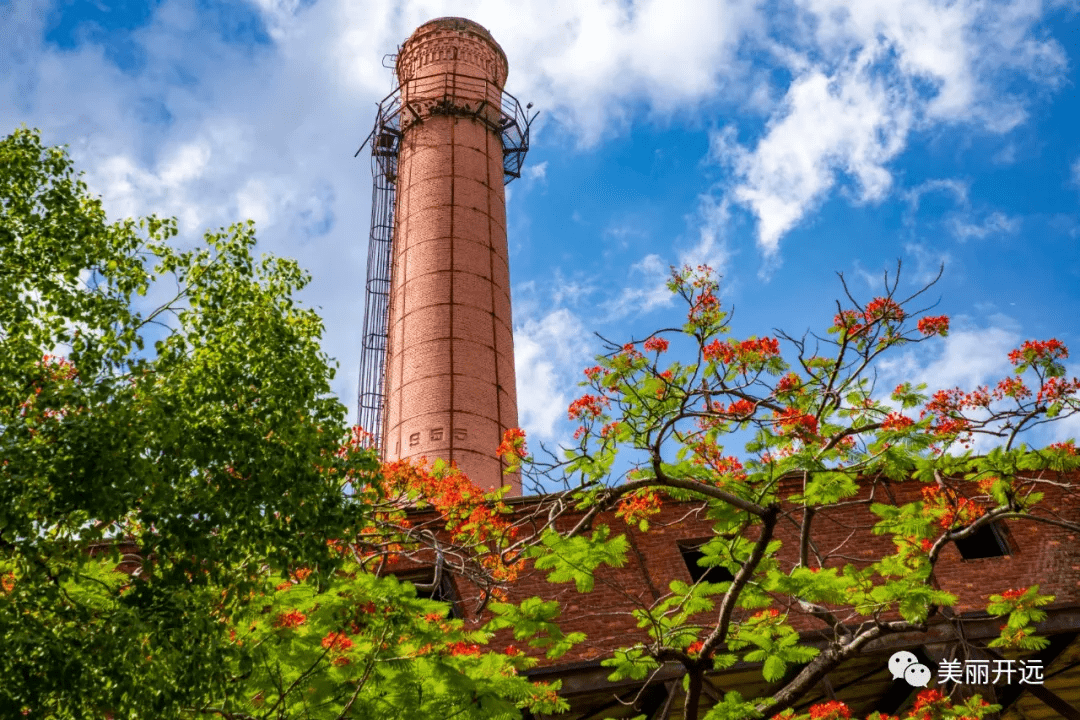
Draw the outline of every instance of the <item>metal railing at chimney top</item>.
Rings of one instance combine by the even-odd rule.
[[[403,129],[432,116],[449,115],[472,118],[486,125],[500,136],[503,152],[504,185],[518,178],[529,146],[529,128],[536,115],[530,118],[517,100],[486,78],[454,73],[440,73],[408,79],[379,103],[374,127],[354,157],[370,142],[373,188],[365,292],[364,322],[359,375],[357,424],[366,432],[366,445],[383,452],[383,416],[395,215],[398,157]]]

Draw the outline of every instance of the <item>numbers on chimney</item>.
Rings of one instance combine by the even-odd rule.
[[[426,431],[429,442],[441,442],[445,439],[446,431],[444,427],[441,426],[437,427],[429,427]],[[408,441],[409,447],[416,447],[420,445],[423,433],[419,431],[411,433],[408,437]],[[455,441],[463,441],[467,439],[467,428],[459,427],[454,429],[452,434]],[[397,447],[400,452],[400,440]]]

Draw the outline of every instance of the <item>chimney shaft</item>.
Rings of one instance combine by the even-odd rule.
[[[440,18],[421,25],[400,49],[396,65],[402,104],[390,306],[383,444],[386,459],[440,458],[454,462],[478,485],[488,490],[510,483],[512,495],[520,495],[520,477],[502,475],[503,464],[494,453],[506,428],[517,427],[517,416],[505,207],[503,149],[499,127],[503,88],[508,70],[505,54],[488,32],[474,22],[458,18]]]

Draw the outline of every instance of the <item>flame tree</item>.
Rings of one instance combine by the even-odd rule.
[[[642,628],[647,639],[619,649],[606,660],[613,680],[631,678],[647,682],[667,663],[683,667],[683,718],[848,718],[852,710],[835,699],[796,716],[794,708],[827,674],[877,640],[901,633],[923,633],[934,616],[954,617],[958,598],[940,589],[934,575],[945,548],[996,521],[1031,523],[1076,532],[1080,523],[1068,502],[1041,503],[1048,490],[1076,499],[1077,487],[1070,474],[1079,464],[1073,440],[1036,449],[1020,442],[1028,430],[1080,411],[1080,380],[1065,377],[1066,347],[1056,339],[1025,342],[1008,356],[1015,372],[993,385],[966,391],[956,388],[933,392],[907,381],[888,389],[874,385],[880,359],[898,348],[948,335],[949,319],[918,308],[927,287],[905,298],[898,294],[899,274],[885,278],[885,294],[860,304],[849,292],[823,335],[733,338],[715,274],[706,266],[673,269],[668,288],[685,303],[685,324],[624,345],[616,344],[584,373],[585,393],[569,406],[569,418],[579,423],[576,447],[544,464],[525,457],[524,470],[561,478],[566,487],[551,497],[558,507],[577,507],[573,529],[560,534],[549,528],[531,555],[553,583],[576,581],[579,589],[590,589],[602,572],[597,557],[617,566],[626,562],[627,542],[615,527],[599,527],[600,513],[611,513],[645,532],[665,502],[699,503],[713,524],[714,535],[700,547],[702,565],[727,569],[729,582],[674,582],[659,600],[638,601],[626,626]],[[1040,649],[1048,642],[1031,634],[1053,598],[1032,586],[983,597],[990,615],[1008,618],[990,648]],[[752,698],[732,692],[706,711],[702,696],[704,676],[740,661],[761,663],[763,678],[777,687],[771,696]],[[949,698],[936,689],[921,693],[909,718],[981,717],[993,708],[957,685]],[[892,539],[893,549],[860,560],[842,540],[871,533]],[[812,646],[793,624],[812,622],[813,635],[826,641]],[[889,488],[907,483],[909,502],[892,501]],[[671,360],[678,347],[689,350],[690,362]],[[854,519],[861,508],[877,517],[870,524]],[[745,447],[729,454],[725,444]]]

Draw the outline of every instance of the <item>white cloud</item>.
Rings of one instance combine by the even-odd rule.
[[[951,224],[953,233],[959,240],[964,241],[970,239],[981,239],[993,234],[1006,234],[1016,232],[1020,226],[1020,218],[1010,217],[996,211],[991,213],[980,222],[974,222],[957,217],[953,218]]]
[[[514,337],[519,423],[529,436],[548,441],[556,439],[560,421],[565,419],[568,405],[579,390],[575,384],[582,379],[581,371],[593,355],[590,337],[580,319],[566,308],[560,308],[541,317],[526,320],[515,328]]]
[[[607,321],[614,321],[630,316],[648,313],[659,308],[669,306],[673,299],[666,287],[666,281],[670,274],[669,267],[658,254],[650,253],[631,266],[629,274],[630,285],[626,287],[615,297],[603,303]]]
[[[596,290],[595,285],[591,283],[567,279],[563,277],[560,271],[556,270],[550,287],[551,295],[551,301],[555,307],[560,307],[568,305],[573,306],[587,302],[587,298]]]
[[[969,392],[982,384],[995,383],[1011,373],[1012,368],[1007,359],[1008,352],[1019,345],[1020,337],[1016,324],[1008,317],[998,315],[991,318],[991,324],[985,327],[955,329],[956,325],[963,322],[964,318],[953,318],[954,327],[947,338],[931,340],[912,349],[882,359],[877,363],[878,379],[876,384],[879,393],[886,396],[901,382],[926,383],[928,392],[957,387]]]
[[[1001,325],[982,328],[951,331],[948,337],[944,339],[941,354],[917,373],[918,381],[927,383],[931,390],[953,387],[959,387],[970,390],[982,384],[993,383],[1010,374],[1012,369],[1007,357],[1009,351],[1019,344],[1020,338],[1014,325]]]
[[[908,202],[908,209],[909,217],[918,211],[923,196],[929,193],[936,192],[952,194],[956,203],[961,206],[967,207],[968,201],[969,183],[956,179],[942,178],[940,179],[933,179],[925,181],[905,192],[904,195]]]
[[[650,253],[631,266],[629,275],[630,283],[628,287],[624,287],[618,296],[606,302],[603,306],[607,314],[606,321],[612,321],[635,315],[642,315],[673,304],[674,297],[666,285],[671,276],[671,267],[709,265],[718,275],[723,275],[729,259],[729,254],[725,240],[726,226],[730,220],[729,207],[726,201],[717,202],[709,196],[702,196],[699,205],[698,239],[695,244],[678,252],[674,263],[657,253]],[[729,281],[726,285],[731,286],[734,281]]]
[[[905,253],[914,259],[915,263],[914,274],[908,266],[903,270],[909,280],[923,287],[939,276],[942,265],[948,266],[951,258],[949,253],[932,249],[921,243],[906,243],[904,247]]]
[[[1003,146],[1000,150],[993,155],[992,159],[994,163],[1002,165],[1010,165],[1016,162],[1017,158],[1018,149],[1015,143],[1009,142]]]
[[[853,263],[853,270],[855,275],[865,283],[868,287],[876,289],[881,287],[882,281],[882,276],[876,273],[871,272],[865,268],[859,260],[855,259]]]
[[[719,274],[723,274],[729,262],[730,254],[726,240],[726,231],[731,220],[729,203],[725,200],[718,201],[707,195],[699,198],[699,213],[701,221],[698,231],[698,242],[693,246],[679,253],[679,265],[689,265],[693,267],[700,265],[707,265]]]
[[[210,159],[211,153],[209,145],[205,140],[200,139],[182,145],[173,152],[172,156],[163,163],[160,173],[160,179],[167,187],[171,188],[197,180],[202,177]]]
[[[923,197],[931,192],[952,195],[958,210],[947,215],[944,223],[956,238],[962,242],[972,238],[981,239],[994,234],[1009,234],[1019,230],[1021,222],[1020,217],[1010,217],[999,211],[990,212],[980,219],[975,219],[975,213],[971,210],[969,198],[970,183],[956,179],[932,179],[919,184],[903,193],[908,205],[904,218],[905,225],[913,225]],[[906,247],[909,251],[915,250],[921,266],[925,265],[927,254],[924,246],[911,244]],[[947,253],[941,253],[937,266],[949,257]]]
[[[573,129],[580,144],[591,145],[627,122],[632,102],[644,99],[651,110],[662,116],[691,108],[734,81],[737,49],[743,37],[760,23],[756,3],[751,0],[642,0],[631,3],[614,3],[597,0],[527,0],[511,4],[489,0],[464,8],[454,3],[452,14],[467,14],[488,27],[507,51],[512,69],[510,79],[516,95],[531,98],[544,113]],[[450,14],[451,4],[437,3]],[[522,22],[522,18],[543,19],[535,22]]]
[[[541,181],[546,180],[546,172],[548,164],[548,161],[544,161],[539,163],[523,166],[522,173],[524,179],[535,181]]]
[[[1080,187],[1080,157],[1078,157],[1072,164],[1070,168],[1070,179],[1073,185]]]
[[[903,150],[912,129],[940,123],[970,122],[992,132],[1005,132],[1025,120],[1024,100],[1002,90],[1011,76],[1025,78],[1053,87],[1060,81],[1067,61],[1061,46],[1035,32],[1042,15],[1042,4],[1029,0],[1009,2],[970,1],[944,4],[927,0],[799,0],[795,3],[813,22],[798,23],[789,44],[773,55],[786,62],[794,77],[780,108],[771,117],[762,136],[748,148],[734,142],[731,134],[714,144],[714,153],[734,170],[730,196],[751,210],[758,220],[758,243],[767,259],[778,252],[780,239],[822,202],[843,173],[856,180],[861,202],[876,202],[886,195],[892,180],[887,164]]]
[[[787,93],[784,111],[769,122],[766,132],[751,152],[739,148],[727,156],[738,182],[732,189],[732,198],[753,210],[759,221],[758,244],[767,257],[777,254],[780,240],[835,184],[837,172],[846,172],[859,182],[862,201],[879,201],[890,187],[892,177],[882,166],[899,152],[912,122],[912,111],[902,103],[902,91],[872,75],[873,54],[864,53],[857,62],[832,77],[815,70],[795,80]]]

